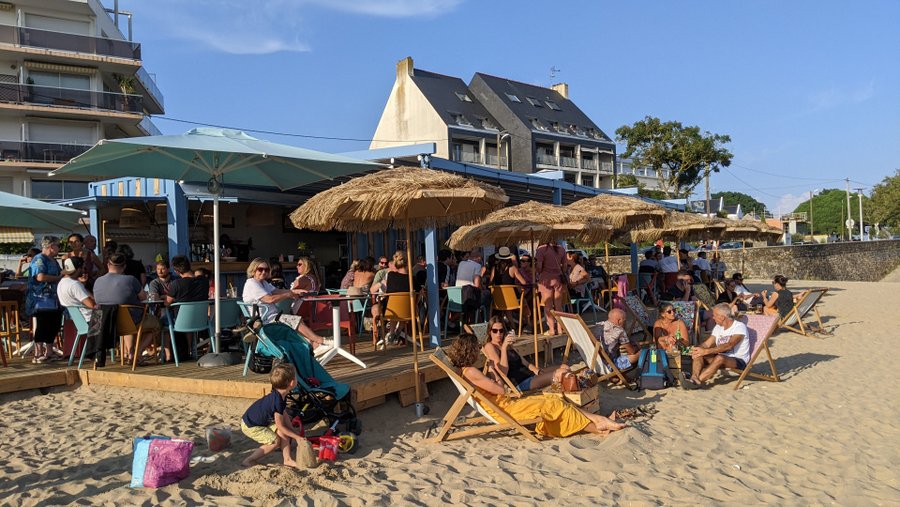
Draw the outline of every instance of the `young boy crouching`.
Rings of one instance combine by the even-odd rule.
[[[293,430],[286,408],[286,396],[296,385],[296,370],[292,364],[280,364],[271,369],[270,380],[273,388],[272,392],[252,404],[242,416],[241,425],[242,432],[248,437],[262,445],[241,463],[247,467],[256,465],[258,460],[278,448],[282,449],[283,459],[286,466],[297,467],[297,463],[291,458],[291,439],[302,445],[308,445],[304,438]]]

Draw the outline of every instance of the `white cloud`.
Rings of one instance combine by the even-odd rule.
[[[797,207],[801,203],[808,199],[808,194],[795,195],[787,192],[780,197],[775,210],[776,214],[785,214],[793,212]]]
[[[809,112],[815,112],[830,109],[847,104],[854,104],[866,101],[874,96],[875,92],[874,80],[867,83],[861,84],[853,88],[847,88],[833,87],[813,93],[808,98],[811,108]]]
[[[361,15],[396,18],[407,17],[435,17],[451,11],[464,0],[271,0],[252,2],[233,0],[158,0],[139,15],[153,20],[154,24],[166,37],[197,43],[212,50],[233,54],[266,54],[280,52],[304,52],[312,50],[306,36],[307,13],[312,8],[327,9]]]

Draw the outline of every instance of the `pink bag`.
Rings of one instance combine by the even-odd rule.
[[[626,307],[625,298],[628,293],[628,276],[623,274],[618,276],[616,279],[617,292],[614,298],[613,306],[627,312]]]
[[[135,488],[144,487],[156,488],[177,482],[189,476],[190,469],[190,461],[193,445],[192,441],[180,439],[169,439],[165,437],[140,437],[135,440],[131,487]]]

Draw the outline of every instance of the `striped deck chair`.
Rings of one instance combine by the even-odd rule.
[[[672,302],[676,317],[684,322],[688,330],[691,335],[690,339],[690,343],[696,345],[699,339],[699,309],[697,304],[692,301],[674,301]]]
[[[563,358],[563,363],[567,363],[572,346],[576,348],[588,367],[599,374],[598,381],[605,381],[617,376],[622,385],[630,388],[629,383],[623,373],[619,370],[590,330],[580,315],[557,312],[552,312],[553,315],[561,325],[568,338]]]
[[[637,331],[641,332],[647,340],[652,339],[652,331],[654,322],[648,314],[645,306],[637,296],[633,295],[629,295],[624,298],[625,311],[630,317],[630,322],[626,322],[627,327],[626,331],[629,336],[633,335]]]
[[[803,319],[811,310],[814,312],[818,325],[819,332],[824,332],[824,326],[817,308],[817,304],[827,292],[829,288],[815,288],[803,292],[797,302],[791,310],[778,324],[778,329],[785,329],[806,336],[810,336],[810,332],[818,332],[808,326],[804,326]]]
[[[530,441],[538,442],[538,438],[524,426],[537,424],[540,419],[518,422],[491,400],[460,374],[439,346],[429,357],[451,380],[458,391],[459,395],[444,417],[440,428],[435,436],[424,440],[428,443],[437,443],[469,437],[497,431],[514,430]],[[458,421],[460,413],[467,404],[480,415]],[[501,416],[500,420],[492,416],[491,412]]]
[[[773,315],[763,315],[749,314],[742,317],[738,320],[746,325],[748,330],[748,337],[750,340],[751,354],[746,366],[743,370],[733,369],[741,374],[734,388],[735,390],[739,389],[741,384],[747,376],[762,380],[776,382],[780,382],[770,350],[767,343],[769,338],[773,333],[777,326],[778,317]],[[771,375],[750,372],[753,366],[762,351],[765,351],[771,371]]]

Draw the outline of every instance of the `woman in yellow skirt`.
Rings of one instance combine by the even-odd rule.
[[[461,370],[461,375],[517,421],[522,421],[538,418],[542,419],[535,428],[538,434],[549,437],[566,437],[582,431],[604,435],[624,428],[625,424],[614,422],[615,412],[611,415],[613,419],[585,411],[569,403],[562,396],[551,396],[541,393],[518,398],[510,397],[504,384],[501,379],[485,376],[479,369],[472,366],[478,359],[480,354],[480,346],[474,334],[461,334],[446,353],[452,364]],[[501,414],[490,414],[498,420],[503,420]]]

